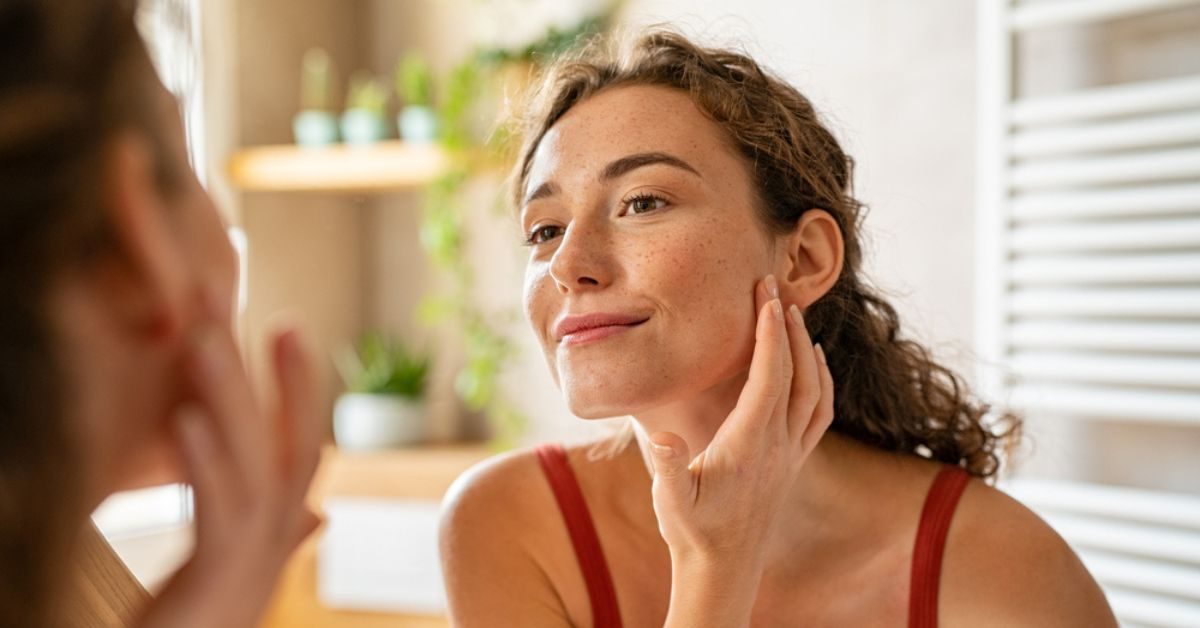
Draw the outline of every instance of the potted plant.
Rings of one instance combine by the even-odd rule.
[[[296,143],[302,146],[323,146],[335,143],[338,139],[338,122],[332,106],[332,89],[333,75],[332,66],[328,53],[320,48],[311,48],[304,54],[302,62],[301,91],[301,109],[293,119],[293,130]]]
[[[388,134],[386,113],[387,93],[380,81],[366,71],[358,71],[352,76],[348,92],[346,104],[347,108],[342,116],[341,125],[343,139],[347,144],[358,145],[370,144],[386,138]]]
[[[436,139],[438,130],[437,117],[432,105],[432,96],[433,82],[431,70],[423,57],[415,53],[409,53],[398,62],[395,74],[396,92],[403,104],[397,119],[397,124],[402,140],[417,143],[428,143]]]
[[[347,385],[347,392],[339,397],[334,407],[334,435],[338,446],[344,449],[362,451],[400,446],[421,442],[426,436],[426,425],[423,399],[429,368],[428,356],[411,352],[400,342],[381,333],[372,332],[363,335],[354,347],[347,349],[339,359],[337,365]]]

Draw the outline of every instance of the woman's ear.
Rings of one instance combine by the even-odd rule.
[[[183,254],[172,231],[160,187],[156,179],[153,152],[146,139],[138,133],[130,131],[117,135],[110,143],[105,160],[102,203],[107,211],[113,237],[113,250],[105,262],[103,287],[106,300],[127,328],[158,340],[174,337],[179,333],[187,316],[189,297],[187,268]]]
[[[841,273],[844,262],[844,243],[841,230],[836,221],[826,210],[811,209],[804,213],[798,221],[794,230],[784,238],[786,258],[783,262],[787,271],[780,273],[780,287],[785,301],[796,303],[801,309],[806,308],[826,294],[836,282]]]

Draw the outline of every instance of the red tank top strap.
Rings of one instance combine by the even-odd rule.
[[[959,499],[970,478],[969,474],[960,467],[946,465],[937,475],[926,497],[915,542],[910,580],[909,628],[936,628],[938,624],[938,596],[943,556],[948,530]]]
[[[585,580],[591,605],[594,628],[621,628],[621,623],[614,585],[587,504],[563,447],[556,444],[545,444],[535,450],[544,473],[551,487],[569,533],[579,565]]]

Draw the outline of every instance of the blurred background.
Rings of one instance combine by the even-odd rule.
[[[251,371],[262,378],[264,336],[281,311],[307,326],[323,359],[321,396],[330,419],[330,444],[313,493],[330,522],[292,561],[266,626],[440,626],[443,606],[434,544],[437,501],[458,472],[496,451],[550,440],[573,442],[603,435],[622,419],[584,423],[567,412],[519,309],[525,252],[505,200],[510,137],[499,125],[538,66],[585,35],[670,22],[704,43],[742,47],[810,97],[857,161],[856,195],[868,204],[868,271],[899,307],[907,330],[971,380],[987,398],[1026,412],[1029,436],[1001,486],[1031,504],[1076,545],[1126,624],[1200,626],[1200,2],[1181,0],[925,0],[768,1],[571,0],[142,0],[143,25],[165,82],[181,98],[195,167],[228,220],[243,261],[241,327]],[[139,576],[153,589],[187,553],[190,501],[185,487],[169,486],[113,497],[95,518]]]

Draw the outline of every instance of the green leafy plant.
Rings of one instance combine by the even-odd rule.
[[[428,377],[430,362],[428,356],[412,352],[401,342],[380,332],[369,332],[362,335],[354,346],[346,349],[337,361],[337,367],[350,392],[387,395],[396,395],[416,400],[423,397]]]
[[[431,69],[423,56],[416,53],[409,53],[402,58],[397,65],[395,75],[396,93],[406,106],[432,106],[433,79]]]
[[[369,72],[360,70],[352,75],[346,101],[346,109],[362,109],[382,116],[386,114],[387,98],[387,91],[383,84]]]
[[[332,111],[332,64],[328,54],[323,48],[310,48],[304,55],[302,61],[301,86],[301,102],[303,110]]]

